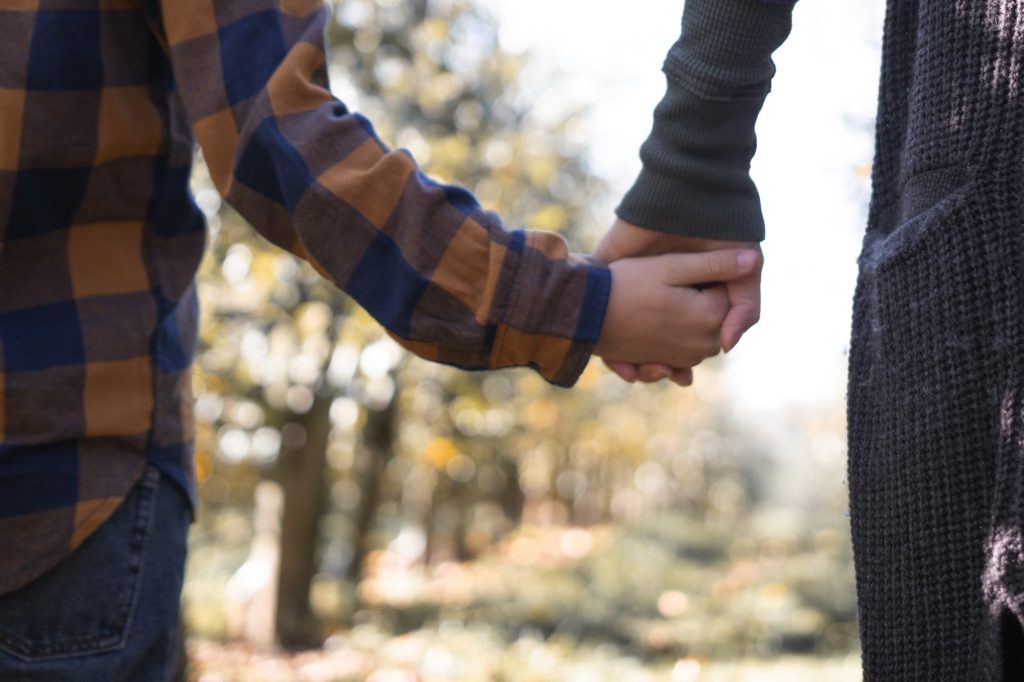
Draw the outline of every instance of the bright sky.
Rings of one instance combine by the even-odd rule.
[[[776,56],[778,74],[758,124],[759,150],[752,171],[761,193],[768,228],[761,322],[724,361],[727,382],[739,415],[766,418],[780,409],[842,401],[845,388],[845,358],[858,250],[866,208],[867,181],[863,174],[871,159],[883,3],[865,3],[861,0],[801,0],[794,14],[794,33]],[[629,3],[596,3],[592,0],[480,0],[498,14],[505,48],[532,51],[537,111],[557,111],[569,92],[570,101],[589,104],[593,168],[612,183],[616,196],[610,197],[609,210],[640,168],[636,151],[650,128],[651,112],[665,88],[660,66],[667,50],[678,36],[682,0],[634,0]]]

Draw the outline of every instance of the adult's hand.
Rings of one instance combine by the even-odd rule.
[[[761,253],[760,243],[702,239],[672,235],[647,229],[617,219],[595,250],[594,255],[600,261],[610,263],[623,258],[670,253],[690,253],[711,251],[728,248],[749,248]],[[721,328],[720,341],[722,349],[727,352],[736,346],[743,334],[760,320],[760,283],[763,260],[759,260],[757,268],[748,275],[725,284],[730,307]],[[692,368],[673,368],[663,365],[650,364],[637,366],[619,362],[607,362],[610,368],[627,381],[641,380],[647,382],[669,378],[683,386],[692,383]]]

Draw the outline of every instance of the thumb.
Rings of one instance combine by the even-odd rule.
[[[741,336],[751,327],[759,321],[761,308],[761,297],[760,270],[748,276],[726,283],[726,291],[730,304],[730,309],[723,322],[721,329],[721,345],[727,353],[739,342]]]
[[[703,284],[731,282],[751,274],[759,267],[760,256],[756,251],[748,249],[722,249],[699,253],[671,254],[659,257],[663,262],[665,270],[665,282],[670,285],[679,286],[691,286]]]
[[[722,324],[720,336],[720,342],[723,350],[727,353],[735,347],[744,333],[758,322],[760,313],[759,309],[753,302],[743,301],[732,305]]]

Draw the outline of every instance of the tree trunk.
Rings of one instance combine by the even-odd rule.
[[[385,469],[393,454],[393,445],[397,407],[397,389],[395,395],[382,410],[368,410],[363,440],[369,456],[361,476],[360,487],[362,492],[359,508],[356,513],[356,529],[355,550],[346,577],[355,586],[361,577],[362,566],[369,551],[369,535],[381,495],[381,480]]]
[[[278,642],[286,649],[299,649],[319,646],[321,635],[309,601],[310,586],[316,570],[315,556],[319,522],[324,498],[325,456],[330,428],[329,414],[333,396],[324,393],[316,397],[312,407],[299,423],[305,428],[305,442],[300,447],[282,448],[279,470],[280,481],[284,494],[276,627]]]
[[[525,503],[525,496],[520,485],[518,463],[510,458],[502,458],[499,462],[499,466],[506,479],[505,487],[500,496],[500,503],[505,515],[510,521],[512,526],[518,526],[522,520]]]
[[[453,539],[455,558],[457,562],[465,562],[470,560],[472,556],[466,543],[469,520],[470,507],[469,503],[465,500],[463,495],[460,495],[455,504],[456,523],[453,533]]]

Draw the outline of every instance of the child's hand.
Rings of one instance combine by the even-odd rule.
[[[720,338],[721,325],[731,306],[725,289],[717,284],[742,278],[756,271],[760,261],[758,252],[747,249],[724,249],[702,253],[670,254],[644,258],[632,258],[615,261],[609,266],[612,273],[612,287],[601,336],[594,352],[611,362],[658,363],[677,368],[690,368],[721,351]]]

